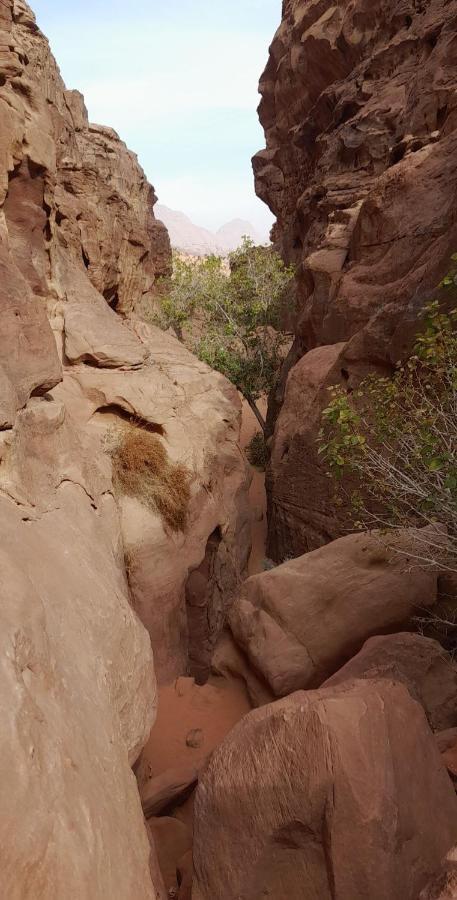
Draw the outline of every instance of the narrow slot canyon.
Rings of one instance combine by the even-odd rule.
[[[457,900],[457,0],[278,0],[152,4],[139,0],[134,10],[104,0],[63,5],[55,0],[0,0],[0,761],[0,900]]]

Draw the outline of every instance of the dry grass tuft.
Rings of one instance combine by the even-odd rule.
[[[164,445],[157,435],[132,425],[122,430],[118,441],[111,452],[113,464],[113,475],[116,488],[122,493],[136,498],[159,513],[168,527],[175,532],[183,532],[186,528],[190,495],[190,471],[183,465],[171,463]]]

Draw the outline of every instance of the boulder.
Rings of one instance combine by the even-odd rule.
[[[439,750],[441,754],[442,762],[446,767],[452,780],[455,782],[457,778],[457,728],[449,728],[435,734],[435,739]]]
[[[192,900],[193,874],[194,874],[193,865],[193,856],[191,851],[189,851],[180,859],[178,866],[178,883],[179,885],[178,900]]]
[[[384,679],[403,682],[411,694],[423,707],[432,730],[441,732],[447,729],[453,730],[457,724],[457,667],[449,655],[438,642],[417,634],[409,633],[403,633],[395,635],[377,636],[368,639],[360,652],[323,684],[324,687],[331,687],[353,679]]]
[[[111,308],[78,268],[70,269],[65,280],[67,300],[64,310],[65,328],[64,332],[65,338],[64,347],[66,359],[71,363],[86,362],[104,368],[118,368],[127,369],[141,366],[148,355],[148,351],[133,332]]]
[[[192,849],[192,835],[190,829],[182,822],[175,818],[164,816],[160,818],[152,818],[148,820],[149,827],[152,833],[160,867],[167,893],[171,890],[178,890],[178,879],[177,875],[180,861]]]
[[[322,464],[317,437],[321,424],[322,413],[329,400],[328,387],[340,382],[342,344],[314,348],[291,369],[285,389],[284,401],[277,421],[266,478],[267,494],[269,503],[267,552],[277,563],[291,557],[296,557],[340,536],[341,530],[335,524],[335,486]]]
[[[444,860],[440,870],[435,877],[431,879],[427,886],[423,890],[420,894],[419,900],[456,900],[457,896],[457,848],[454,847],[447,855]]]
[[[262,674],[276,697],[283,696],[297,689],[318,686],[358,651],[369,636],[398,629],[407,623],[413,612],[431,608],[436,600],[436,574],[411,565],[407,553],[411,538],[410,532],[402,532],[396,537],[397,547],[377,532],[348,535],[324,547],[247,580],[230,614],[230,624],[235,639],[249,659],[254,669]]]
[[[155,900],[168,900],[169,896],[166,890],[159,863],[156,845],[152,831],[148,821],[145,818],[145,826],[150,846],[150,852],[149,863],[151,879],[156,895]]]
[[[258,900],[266,896],[296,900],[326,900],[336,896],[340,900],[415,900],[454,841],[457,830],[457,800],[422,710],[403,685],[382,681],[356,681],[334,688],[298,693],[250,713],[237,725],[214,754],[197,787],[195,806],[194,859],[195,871],[193,900]]]
[[[235,642],[230,631],[226,629],[219,638],[212,659],[212,672],[217,676],[239,679],[245,686],[251,704],[253,708],[272,702],[275,698],[273,693],[263,678],[251,666],[248,659]]]
[[[172,806],[179,806],[191,794],[197,783],[198,777],[198,770],[194,765],[190,764],[186,766],[177,766],[167,769],[158,775],[150,778],[141,791],[143,810],[146,818],[157,816]]]
[[[446,729],[435,734],[435,739],[437,743],[438,748],[442,754],[449,749],[457,745],[457,727]]]

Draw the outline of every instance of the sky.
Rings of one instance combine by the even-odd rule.
[[[137,155],[162,204],[189,214],[195,223],[214,230],[235,217],[249,220],[265,238],[274,219],[266,206],[255,196],[250,157],[264,146],[264,135],[257,118],[258,82],[268,57],[268,47],[281,18],[281,0],[133,0],[129,4],[122,0],[31,0],[40,27],[48,37],[68,88],[76,88],[84,94],[91,121],[112,126]]]

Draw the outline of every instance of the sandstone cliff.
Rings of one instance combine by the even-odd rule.
[[[341,534],[346,513],[335,509],[331,489],[316,455],[316,437],[327,385],[338,382],[353,384],[368,367],[377,366],[387,370],[409,349],[420,309],[433,292],[457,246],[456,194],[457,186],[457,126],[456,103],[457,70],[454,4],[441,0],[382,0],[378,4],[361,0],[285,0],[281,25],[271,45],[269,61],[260,83],[260,118],[265,130],[267,147],[254,158],[257,194],[267,202],[277,218],[274,234],[285,258],[298,264],[295,324],[296,340],[270,417],[277,418],[269,480],[270,526],[269,553],[277,559],[309,550]]]
[[[211,650],[245,561],[249,543],[245,506],[246,468],[237,444],[240,412],[236,391],[187,353],[176,341],[143,324],[133,313],[153,301],[156,277],[170,270],[170,247],[167,231],[153,216],[154,193],[134,156],[111,129],[89,124],[82,96],[65,88],[55,62],[28,6],[21,0],[0,0],[0,348],[1,664],[0,668],[2,789],[0,894],[13,900],[55,897],[160,898],[164,895],[146,834],[136,783],[130,767],[146,742],[155,717],[156,697],[151,639],[161,680],[185,672],[189,665],[204,679]],[[188,529],[175,535],[157,511],[114,490],[108,437],[126,428],[156,433],[171,463],[185,464],[190,478]],[[197,589],[187,587],[192,571],[198,572]]]

